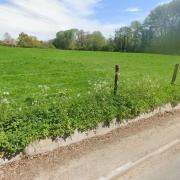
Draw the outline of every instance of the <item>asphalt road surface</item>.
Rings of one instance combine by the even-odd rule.
[[[170,148],[170,149],[163,153],[152,158],[133,168],[123,175],[115,179],[118,180],[180,180],[180,143],[178,143],[178,144]]]
[[[74,145],[51,152],[45,155],[36,156],[36,157],[25,158],[15,163],[0,167],[0,179],[9,180],[110,180],[108,179],[122,180],[180,180],[180,111],[169,113],[131,124],[126,127],[116,130],[104,136],[90,139]]]

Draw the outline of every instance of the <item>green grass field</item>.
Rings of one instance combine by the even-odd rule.
[[[47,138],[55,139],[59,137],[67,138],[77,130],[83,132],[91,129],[95,129],[100,122],[107,126],[115,116],[118,122],[120,122],[137,116],[142,113],[148,112],[159,106],[169,103],[174,105],[180,102],[180,73],[175,86],[170,85],[171,79],[175,63],[180,63],[180,56],[174,56],[151,54],[139,54],[121,53],[99,52],[67,51],[40,49],[30,49],[16,48],[0,47],[0,64],[1,68],[0,75],[0,157],[9,158],[23,151],[25,147],[35,140]],[[116,64],[120,64],[121,70],[119,92],[115,97],[113,94],[114,68]],[[49,87],[48,91],[38,86]]]
[[[3,91],[8,91],[13,96],[19,99],[25,97],[29,96],[39,91],[39,85],[46,85],[50,87],[50,93],[53,93],[60,89],[67,89],[74,93],[81,93],[86,92],[89,87],[88,81],[94,82],[97,81],[105,80],[112,83],[114,79],[114,68],[115,64],[119,64],[121,67],[121,77],[120,81],[126,81],[133,86],[134,82],[139,81],[144,77],[148,76],[153,80],[159,80],[162,86],[168,85],[171,81],[173,69],[175,64],[180,62],[180,56],[174,56],[151,54],[141,54],[121,53],[99,52],[68,51],[41,49],[32,49],[16,48],[0,47],[0,88]],[[176,83],[180,85],[180,74]]]

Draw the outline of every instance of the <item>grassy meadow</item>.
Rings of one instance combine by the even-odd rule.
[[[36,49],[14,48],[4,47],[0,46],[0,137],[0,157],[9,158],[23,151],[27,145],[37,139],[63,137],[65,138],[71,135],[76,130],[83,132],[97,127],[98,123],[102,122],[108,125],[113,118],[117,116],[117,121],[120,121],[137,116],[141,113],[147,112],[166,103],[171,103],[174,105],[180,102],[180,73],[175,86],[170,85],[171,79],[175,63],[180,63],[180,56],[150,54],[97,52],[75,51],[66,51],[47,49]],[[121,70],[118,96],[113,96],[114,66],[119,63]]]
[[[119,64],[121,68],[121,74],[120,83],[127,80],[127,82],[133,87],[134,82],[141,81],[142,78],[147,77],[151,78],[153,80],[158,80],[161,84],[163,86],[169,85],[172,77],[173,68],[176,63],[180,62],[180,56],[174,56],[151,54],[141,54],[121,53],[99,52],[68,51],[40,49],[11,48],[5,47],[0,47],[0,64],[1,68],[0,75],[0,87],[1,91],[7,91],[14,97],[19,99],[29,96],[39,91],[39,85],[46,85],[50,88],[48,93],[53,93],[60,89],[66,89],[72,93],[75,94],[87,92],[90,86],[89,82],[95,82],[104,80],[113,83],[114,77],[114,65]],[[177,84],[180,84],[180,76],[178,76]]]

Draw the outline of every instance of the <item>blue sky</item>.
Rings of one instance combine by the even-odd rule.
[[[110,21],[114,23],[120,22],[120,21],[124,23],[128,23],[133,20],[136,19],[140,20],[142,21],[147,14],[160,3],[162,3],[162,0],[103,0],[96,8],[96,13],[95,18],[97,18],[101,21],[104,22]],[[136,9],[136,12],[130,12],[130,9]],[[129,12],[128,10],[129,8]]]
[[[98,30],[102,31],[105,36],[113,35],[114,30],[124,25],[128,25],[131,21],[136,20],[142,21],[149,13],[153,9],[158,5],[169,2],[169,0],[103,0],[0,0],[0,38],[2,38],[5,32],[9,32],[12,36],[17,37],[20,32],[25,32],[37,36],[42,39],[48,39],[53,37],[57,31],[72,28],[76,28],[83,29],[87,31],[91,31]]]

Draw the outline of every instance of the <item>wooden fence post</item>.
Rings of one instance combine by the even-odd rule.
[[[179,68],[179,64],[176,64],[174,70],[172,79],[171,84],[174,85],[176,80]]]
[[[120,69],[119,65],[116,65],[115,68],[115,75],[114,88],[114,95],[117,95],[118,91],[118,87],[119,73]]]

